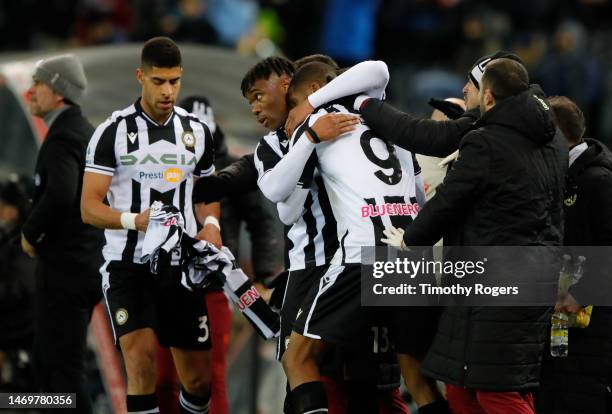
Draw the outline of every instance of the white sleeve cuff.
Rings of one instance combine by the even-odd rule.
[[[367,95],[359,95],[355,100],[354,102],[353,109],[359,112],[364,101],[371,98]]]

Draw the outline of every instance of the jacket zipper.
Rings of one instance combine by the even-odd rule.
[[[461,385],[466,389],[465,382],[468,370],[468,366],[467,362],[468,358],[469,345],[471,326],[471,320],[472,312],[471,307],[468,312],[466,336],[465,335],[466,341],[464,348],[463,371],[461,381]]]

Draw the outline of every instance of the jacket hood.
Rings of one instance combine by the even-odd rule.
[[[546,99],[546,95],[538,85],[531,85],[528,89],[516,95],[503,100],[499,102],[491,109],[482,116],[480,122],[484,125],[500,125],[515,130],[535,143],[542,145],[552,140],[555,136],[556,130],[552,108]]]
[[[587,143],[588,147],[576,160],[572,165],[571,170],[581,171],[590,167],[602,167],[612,171],[612,152],[602,143],[594,139],[587,138],[583,140]]]

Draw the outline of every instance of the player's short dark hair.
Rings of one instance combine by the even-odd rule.
[[[341,68],[334,59],[327,55],[321,54],[314,54],[306,56],[299,59],[294,62],[297,70],[308,63],[315,62],[319,62],[327,64],[333,68],[337,71]]]
[[[329,65],[318,61],[307,63],[296,71],[292,79],[290,86],[290,90],[294,89],[306,83],[313,82],[317,82],[321,84],[326,84],[336,77],[336,70]]]
[[[570,99],[564,96],[553,96],[548,99],[549,103],[552,107],[555,114],[556,122],[558,126],[561,130],[569,143],[573,145],[578,143],[583,137],[586,129],[585,120],[583,113],[577,105]]]
[[[173,40],[167,37],[155,37],[148,40],[143,46],[141,54],[141,67],[144,68],[158,67],[163,68],[171,68],[183,65],[182,64],[181,52]]]
[[[494,60],[487,64],[482,79],[483,89],[489,88],[496,100],[502,100],[515,95],[529,88],[529,76],[525,67],[520,63],[515,60],[506,58],[502,58]]]
[[[269,79],[273,72],[279,76],[286,75],[291,78],[295,71],[295,66],[293,62],[283,57],[269,57],[259,62],[248,71],[242,79],[241,86],[242,95],[246,96],[247,91],[251,88],[256,81],[262,79]]]

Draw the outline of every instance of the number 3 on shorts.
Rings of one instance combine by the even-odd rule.
[[[199,322],[199,329],[203,330],[203,335],[197,338],[198,342],[202,343],[207,341],[209,337],[209,328],[207,322],[207,315],[203,315],[198,318]]]

